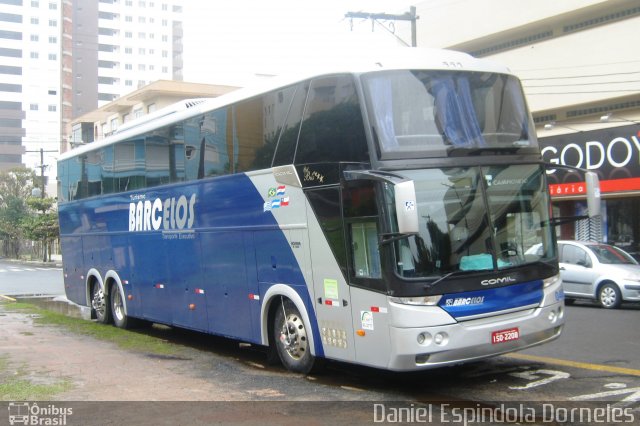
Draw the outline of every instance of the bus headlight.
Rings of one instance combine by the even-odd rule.
[[[408,297],[391,297],[388,299],[392,302],[400,304],[422,306],[436,306],[442,297],[442,295],[438,295],[436,296],[430,296]]]

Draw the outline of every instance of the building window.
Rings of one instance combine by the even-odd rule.
[[[56,42],[57,44],[57,37],[53,36],[50,36],[49,39],[49,43],[55,44]]]
[[[39,107],[38,109],[38,104],[30,104],[30,110],[33,111],[38,111]]]
[[[38,25],[39,23],[39,19],[36,17],[32,17],[30,20],[31,24]]]
[[[125,64],[125,70],[132,70],[132,64]]]
[[[144,16],[140,16],[138,19],[138,22],[141,23],[146,23],[146,18]]]
[[[132,54],[132,48],[130,47],[126,47],[125,50],[125,54]]]
[[[57,110],[57,106],[55,105],[49,105],[48,107],[48,111],[51,112],[56,112]]]
[[[110,124],[111,126],[111,131],[113,132],[117,130],[118,126],[118,120],[119,119],[116,118],[112,119]]]
[[[51,60],[55,60],[53,61],[57,60],[57,55],[55,53],[51,53],[48,55],[48,59]]]
[[[57,27],[57,20],[55,20],[51,19],[53,20],[49,20],[49,26],[52,27]]]
[[[139,64],[138,69],[140,71],[145,71],[146,69],[146,68],[145,64]]]
[[[57,91],[55,90],[48,90],[48,94],[51,95],[57,95]]]
[[[49,3],[49,9],[52,10],[57,10],[57,4],[55,3]]]
[[[38,59],[39,57],[39,56],[38,52],[30,52],[30,58],[33,59]]]
[[[126,16],[125,18],[125,22],[133,22],[133,20],[132,16]]]
[[[139,55],[146,55],[146,49],[144,48],[139,48]]]
[[[39,36],[36,34],[31,34],[30,36],[30,40],[33,42],[38,42],[39,40]]]
[[[132,32],[128,31],[126,32],[125,33],[125,38],[131,38],[133,37]]]
[[[33,7],[38,8],[39,6],[39,1],[37,0],[32,0],[31,3],[31,7]]]
[[[132,80],[125,80],[125,86],[133,86],[133,84]]]

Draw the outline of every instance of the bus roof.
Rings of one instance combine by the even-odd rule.
[[[326,75],[347,73],[352,74],[359,74],[378,71],[409,69],[475,71],[512,74],[506,66],[488,60],[475,58],[465,53],[441,49],[413,48],[393,48],[395,49],[373,51],[348,60],[341,60],[336,64],[324,63],[315,67],[313,71],[291,75],[283,75],[266,79],[253,86],[240,89],[215,98],[186,99],[173,104],[123,125],[116,133],[97,142],[89,143],[63,153],[58,160],[62,161],[136,136],[160,127],[169,125],[216,109],[306,80]]]

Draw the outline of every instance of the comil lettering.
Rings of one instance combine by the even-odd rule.
[[[135,202],[131,202],[129,206],[129,231],[174,230],[180,230],[192,228],[195,219],[194,208],[196,201],[196,194],[192,194],[188,199],[186,195],[165,199],[157,198],[153,201],[147,200]]]

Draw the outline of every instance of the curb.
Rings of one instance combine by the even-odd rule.
[[[16,296],[17,301],[31,304],[43,309],[59,313],[70,317],[83,319],[87,320],[91,320],[91,309],[88,307],[78,305],[70,301],[64,296],[57,296],[53,297],[49,296],[41,297]]]

